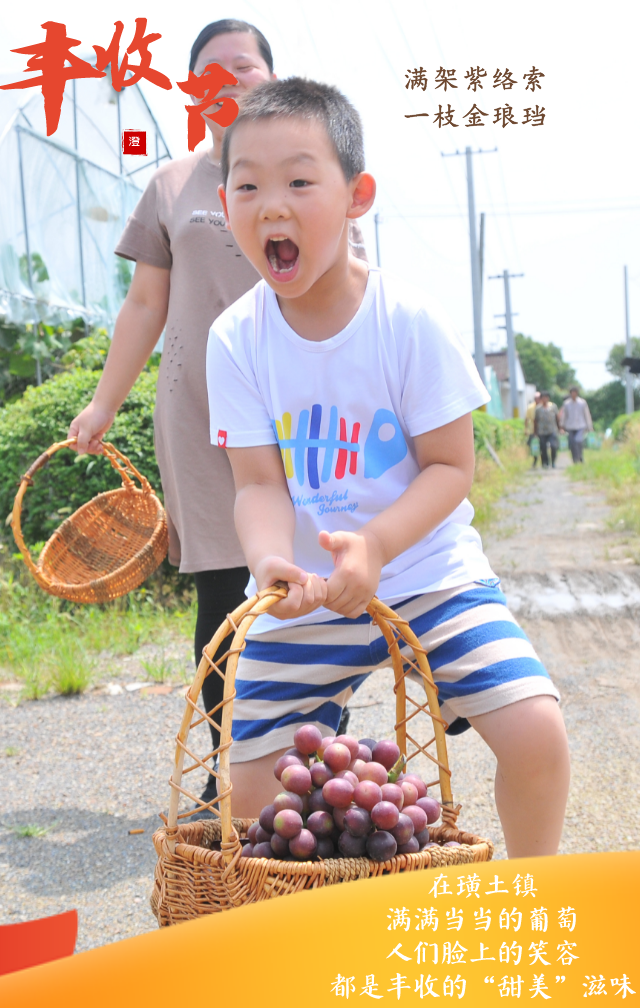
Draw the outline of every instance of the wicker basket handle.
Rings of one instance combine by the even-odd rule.
[[[47,465],[54,454],[63,448],[67,448],[76,443],[76,437],[55,443],[39,456],[20,479],[19,487],[15,498],[12,512],[11,525],[15,541],[26,565],[33,575],[37,577],[37,569],[22,535],[21,520],[22,502],[27,489],[33,485],[33,478],[36,473]],[[111,443],[103,442],[101,454],[105,455],[122,480],[123,487],[134,487],[133,477],[139,480],[143,493],[152,493],[153,491],[147,479],[141,475],[128,459]]]
[[[170,779],[171,791],[167,821],[167,839],[170,849],[175,850],[178,820],[194,812],[178,813],[180,793],[197,802],[198,798],[183,786],[183,774],[198,768],[211,769],[187,746],[190,729],[207,721],[220,730],[220,747],[205,760],[219,753],[218,796],[219,811],[214,804],[212,808],[221,818],[222,850],[228,863],[239,854],[239,841],[232,824],[231,802],[230,753],[232,738],[233,701],[236,695],[235,680],[239,656],[244,649],[246,635],[256,618],[288,594],[285,584],[278,583],[249,599],[230,614],[205,648],[193,682],[186,694],[186,705],[176,743],[174,770]],[[367,610],[381,630],[388,644],[394,670],[396,701],[396,739],[402,753],[407,756],[407,739],[437,765],[444,819],[448,825],[455,825],[457,811],[453,803],[445,733],[447,725],[440,716],[438,694],[424,649],[406,621],[374,596]],[[208,674],[219,674],[224,680],[223,701],[210,713],[199,710],[198,703],[203,681]],[[436,748],[436,759],[410,735],[409,723],[420,710],[431,717]],[[427,698],[424,706],[411,702],[416,709],[408,715],[405,687],[405,664],[421,675]],[[233,640],[227,652],[215,663],[213,658],[224,639],[233,632]],[[413,657],[402,656],[400,649],[407,644],[413,652]],[[227,662],[224,675],[217,666],[226,658]],[[187,754],[194,762],[185,769],[184,762]]]

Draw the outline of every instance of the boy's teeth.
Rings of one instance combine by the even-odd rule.
[[[269,256],[269,261],[274,271],[281,274],[291,272],[293,268],[293,265],[289,267],[285,268],[279,268],[278,263],[277,257],[274,255]]]

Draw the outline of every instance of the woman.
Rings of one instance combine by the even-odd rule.
[[[213,147],[165,165],[156,172],[128,221],[115,253],[136,262],[132,283],[116,322],[109,356],[91,403],[70,423],[69,436],[78,438],[78,452],[96,453],[116,414],[165,330],[154,417],[156,448],[170,531],[169,561],[195,576],[198,610],[195,637],[195,663],[225,616],[244,601],[249,574],[234,527],[233,512],[235,490],[226,452],[210,443],[205,361],[208,331],[215,317],[257,283],[260,277],[238,247],[226,227],[216,188],[222,182],[219,164],[224,128],[205,118],[213,138]],[[225,18],[204,28],[192,46],[189,69],[199,76],[209,63],[217,63],[235,76],[239,84],[222,88],[219,94],[237,97],[262,81],[274,78],[271,48],[259,29],[245,22]],[[205,680],[202,696],[208,712],[222,700],[222,681],[214,673]],[[350,234],[354,254],[364,257],[361,235],[356,228]],[[211,778],[202,797],[209,802],[215,795],[215,779]],[[214,749],[219,745],[218,733],[212,728]]]

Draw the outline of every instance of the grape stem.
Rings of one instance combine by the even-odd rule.
[[[388,773],[388,783],[395,783],[406,765],[406,758],[402,753]]]

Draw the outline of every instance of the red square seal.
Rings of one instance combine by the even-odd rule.
[[[123,154],[138,155],[146,156],[147,152],[146,147],[146,131],[134,130],[124,130],[122,136],[122,150]]]
[[[218,435],[217,442],[218,446],[226,448],[227,444],[227,432],[222,430],[218,430]]]

